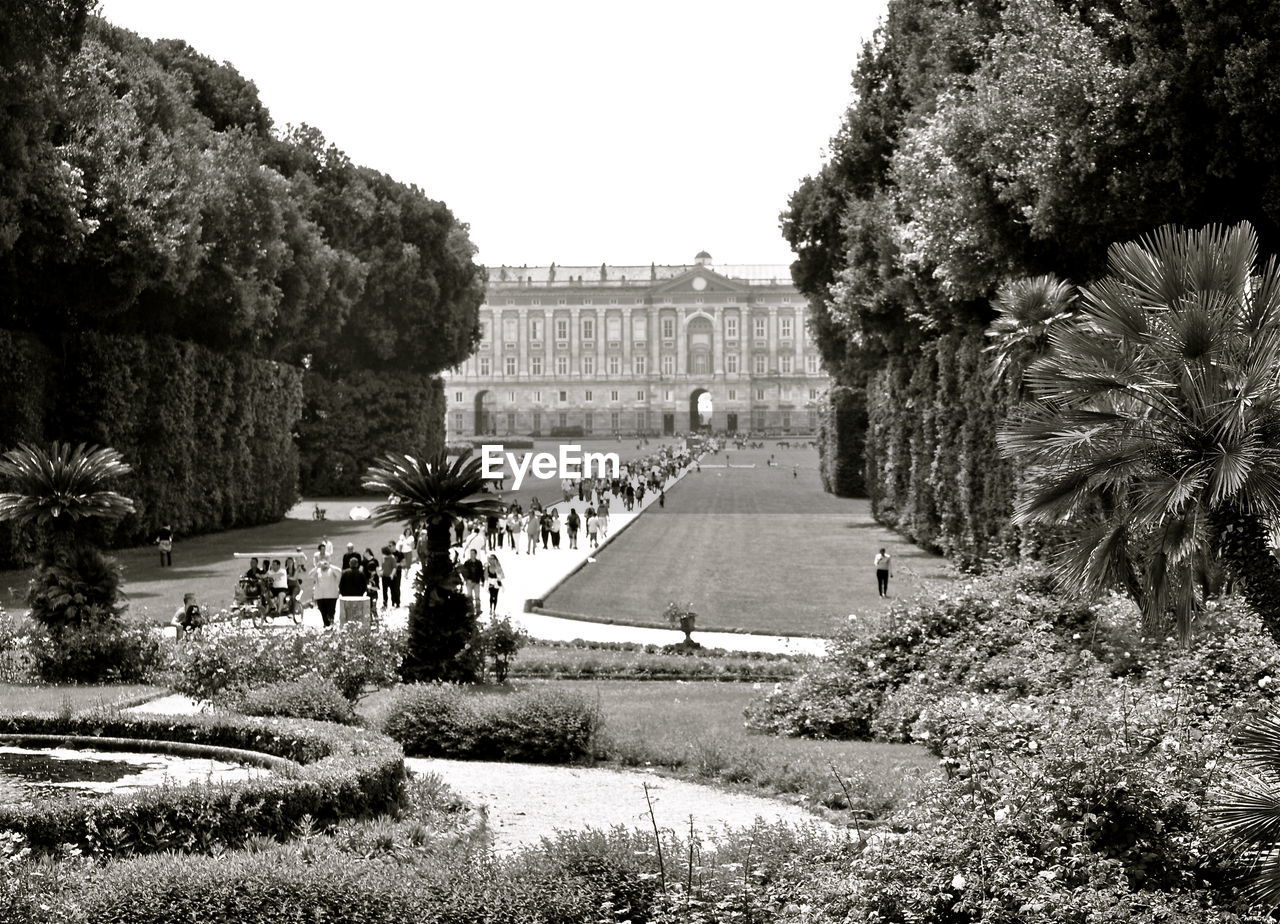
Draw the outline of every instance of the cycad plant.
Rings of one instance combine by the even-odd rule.
[[[33,616],[54,632],[117,616],[119,566],[100,550],[107,528],[135,510],[132,501],[108,486],[131,471],[115,449],[55,442],[49,450],[25,444],[0,456],[0,482],[6,490],[0,494],[0,521],[11,523],[28,558],[37,567],[28,596]]]
[[[1074,318],[1048,328],[1046,354],[1028,367],[1023,378],[1032,399],[999,434],[1002,450],[1028,466],[1028,483],[1016,511],[1016,522],[1060,525],[1071,536],[1058,557],[1060,574],[1081,588],[1126,587],[1153,623],[1171,619],[1185,636],[1220,564],[1274,636],[1280,640],[1280,567],[1269,546],[1268,529],[1280,513],[1280,273],[1273,258],[1259,264],[1257,236],[1248,224],[1188,231],[1165,227],[1138,241],[1111,247],[1107,276],[1080,289]]]
[[[1244,871],[1246,896],[1259,904],[1274,907],[1280,904],[1280,717],[1269,716],[1256,719],[1245,729],[1238,741],[1243,772],[1226,788],[1211,812],[1211,818],[1238,857],[1238,864]]]
[[[485,485],[480,460],[467,452],[451,462],[444,450],[423,461],[404,454],[390,454],[375,462],[366,475],[364,488],[392,498],[374,509],[375,523],[406,523],[426,528],[427,552],[415,585],[415,597],[410,605],[408,647],[403,672],[406,681],[473,680],[480,663],[473,653],[477,616],[466,597],[452,586],[453,566],[449,553],[454,521],[501,512],[501,502],[482,491]]]

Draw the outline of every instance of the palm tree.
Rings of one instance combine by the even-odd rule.
[[[993,354],[989,370],[993,380],[1002,381],[1013,371],[1020,372],[1031,359],[1041,356],[1047,347],[1050,330],[1072,319],[1075,290],[1071,285],[1050,275],[1010,280],[1001,287],[992,303],[997,315],[986,334],[992,341],[985,351]]]
[[[1172,618],[1185,638],[1219,563],[1275,637],[1280,640],[1280,565],[1269,547],[1268,531],[1280,512],[1280,273],[1273,258],[1259,265],[1257,236],[1248,224],[1186,232],[1167,226],[1135,242],[1112,246],[1107,276],[1080,289],[1076,316],[1047,330],[1048,354],[1031,364],[1023,377],[1034,400],[1011,419],[999,435],[1003,451],[1028,465],[1028,486],[1016,508],[1015,522],[1062,525],[1072,534],[1057,560],[1061,574],[1082,589],[1125,586],[1154,623]]]
[[[99,551],[107,527],[134,511],[133,501],[106,486],[132,471],[115,449],[55,442],[49,451],[24,443],[0,457],[0,482],[10,490],[0,493],[0,522],[11,522],[28,557],[38,568],[28,593],[33,615],[54,630],[89,619],[114,616],[119,582],[118,565]]]
[[[374,510],[375,523],[399,522],[425,527],[427,538],[427,553],[415,587],[415,597],[409,612],[409,647],[404,670],[406,680],[463,679],[471,672],[456,660],[474,636],[476,614],[470,612],[470,603],[451,584],[453,566],[449,552],[454,521],[501,512],[501,502],[483,493],[485,483],[479,458],[473,458],[468,450],[451,463],[444,449],[424,461],[404,454],[389,454],[376,461],[366,475],[364,488],[392,498]]]
[[[1274,907],[1280,903],[1280,720],[1273,715],[1256,719],[1244,729],[1238,742],[1241,760],[1247,771],[1226,787],[1210,815],[1219,831],[1231,842],[1240,863],[1247,871],[1244,892],[1249,899],[1259,904]]]

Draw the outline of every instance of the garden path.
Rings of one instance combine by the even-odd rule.
[[[405,763],[412,773],[433,773],[472,804],[486,809],[496,851],[507,851],[536,844],[558,831],[607,830],[617,826],[652,830],[646,798],[647,783],[658,827],[688,838],[691,815],[696,835],[703,840],[728,828],[746,827],[761,819],[766,822],[818,827],[832,832],[836,828],[796,806],[753,795],[737,793],[639,771],[434,759],[408,758]]]

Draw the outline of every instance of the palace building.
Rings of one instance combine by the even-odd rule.
[[[480,308],[481,343],[470,359],[444,375],[448,438],[484,435],[605,436],[647,433],[664,435],[700,430],[781,435],[814,433],[819,398],[830,385],[805,322],[805,301],[791,282],[787,266],[716,266],[704,251],[689,265],[490,267],[486,299]]]

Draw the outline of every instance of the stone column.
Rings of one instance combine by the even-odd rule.
[[[581,379],[579,360],[580,349],[579,345],[581,326],[581,309],[575,306],[570,309],[570,335],[569,339],[570,349],[570,371],[569,380],[574,381]]]
[[[718,305],[714,310],[713,341],[713,374],[718,378],[724,376],[724,309]],[[718,396],[722,401],[724,396]]]
[[[677,308],[676,325],[676,373],[678,377],[687,374],[687,343],[686,316],[683,308]]]
[[[517,353],[518,361],[517,368],[518,376],[522,378],[528,374],[528,331],[529,311],[527,307],[522,306],[518,308],[517,333]]]
[[[767,332],[768,342],[769,368],[770,372],[776,371],[779,367],[778,360],[778,306],[770,306],[768,310],[768,327]]]
[[[622,367],[624,376],[633,376],[633,370],[631,365],[632,355],[631,307],[624,307],[622,311],[622,330],[621,334],[622,352]]]

